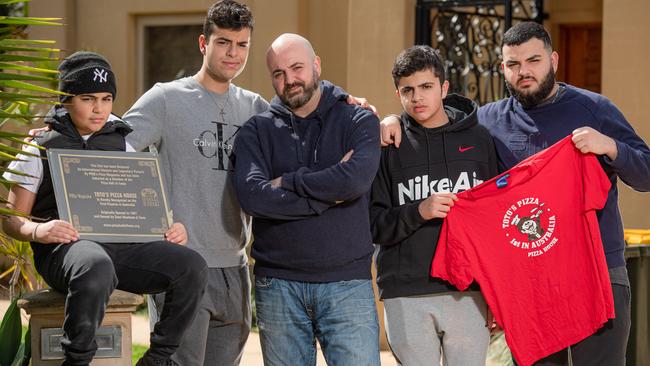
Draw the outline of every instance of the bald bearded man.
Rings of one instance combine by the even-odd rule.
[[[320,81],[321,61],[305,38],[295,34],[283,34],[274,41],[267,53],[267,64],[276,94],[268,111],[253,117],[239,131],[235,145],[235,187],[242,208],[253,217],[253,242],[252,255],[255,259],[255,292],[258,322],[265,365],[316,365],[316,339],[328,363],[334,365],[379,365],[379,332],[370,271],[373,248],[368,215],[369,189],[377,171],[380,154],[378,120],[371,112],[345,102],[346,93],[327,81]]]

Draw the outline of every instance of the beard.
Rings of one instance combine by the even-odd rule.
[[[319,87],[319,81],[317,72],[314,69],[311,81],[307,83],[301,81],[297,81],[291,84],[285,84],[283,92],[280,94],[276,88],[276,93],[281,101],[292,110],[294,110],[303,106],[312,98],[314,93]],[[303,91],[297,90],[291,92],[288,91],[295,87],[300,87]]]
[[[549,71],[540,82],[537,91],[528,92],[524,89],[519,89],[507,81],[506,82],[506,86],[511,96],[512,96],[519,102],[520,102],[524,109],[529,109],[535,107],[548,98],[555,84],[555,72],[552,66],[551,66]],[[523,79],[519,77],[518,82]]]

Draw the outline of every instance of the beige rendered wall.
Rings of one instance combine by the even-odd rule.
[[[603,77],[602,82],[603,94],[610,98],[621,110],[640,136],[650,144],[650,123],[648,123],[648,85],[650,85],[650,75],[647,71],[647,61],[650,57],[650,22],[646,19],[650,11],[650,3],[646,0],[603,0]],[[650,194],[635,192],[623,184],[619,184],[620,192],[620,205],[624,218],[624,224],[626,228],[639,228],[650,229]]]
[[[551,32],[551,36],[556,41],[559,37],[559,25],[569,23],[598,23],[602,21],[603,9],[603,0],[573,0],[569,1],[563,0],[546,0],[544,4],[545,12],[549,14],[549,18],[545,21],[545,25]]]
[[[391,72],[394,60],[401,50],[414,44],[415,16],[415,10],[416,0],[405,0],[401,1],[387,0],[355,0],[350,2],[350,10],[347,63],[348,67],[346,78],[347,82],[346,87],[348,91],[354,95],[363,96],[373,103],[378,109],[380,116],[389,113],[399,113],[401,107],[395,93],[395,89],[392,79]]]
[[[29,15],[33,17],[47,17],[62,18],[64,23],[75,18],[73,3],[73,0],[33,0],[30,4]],[[65,49],[72,41],[74,37],[74,28],[70,26],[57,27],[53,26],[40,26],[38,27],[32,27],[28,28],[28,32],[31,39],[46,39],[55,40],[57,48]]]
[[[56,39],[59,47],[66,50],[68,54],[80,49],[86,49],[100,52],[110,60],[118,81],[118,97],[115,104],[115,111],[119,114],[124,113],[139,96],[137,89],[137,64],[138,60],[137,37],[137,18],[143,16],[157,16],[192,15],[203,18],[208,7],[215,1],[207,0],[163,1],[153,0],[114,0],[105,2],[86,0],[33,0],[31,4],[31,16],[63,17],[66,26],[59,28],[34,28],[31,32],[33,38],[43,38]],[[235,81],[238,85],[258,92],[268,98],[273,94],[265,64],[265,51],[272,40],[283,32],[299,32],[299,20],[300,0],[249,0],[244,2],[251,6],[254,14],[268,14],[268,16],[257,16],[248,64],[244,72]],[[201,58],[197,40],[196,57]]]
[[[390,75],[393,60],[399,51],[413,42],[413,32],[415,0],[272,0],[244,0],[251,8],[256,18],[249,59],[245,70],[234,82],[239,85],[258,92],[267,98],[272,98],[273,93],[265,63],[265,52],[271,41],[284,32],[293,32],[301,34],[310,39],[323,61],[323,77],[340,85],[355,95],[366,97],[380,109],[380,113],[395,112],[399,106],[395,97]],[[32,0],[31,5],[31,16],[64,17],[65,27],[41,27],[31,30],[33,38],[56,39],[59,47],[70,52],[80,49],[90,49],[104,54],[111,62],[119,84],[119,95],[115,107],[116,112],[123,113],[137,98],[137,19],[141,16],[187,14],[202,16],[213,0],[160,1],[156,0],[114,0],[105,2],[85,0]],[[196,58],[201,57],[197,45]]]

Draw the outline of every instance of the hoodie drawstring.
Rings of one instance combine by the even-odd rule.
[[[300,137],[298,133],[298,131],[296,127],[294,115],[291,112],[290,117],[290,121],[291,127],[295,136],[294,138],[296,150],[296,156],[298,161],[301,165],[304,161],[303,160],[302,150],[300,144]]]
[[[427,162],[427,177],[430,177],[427,179],[431,179],[430,162],[430,149],[429,135],[427,131],[424,131],[426,140],[426,144]],[[428,193],[431,195],[432,193],[433,192]]]
[[[446,131],[443,130],[442,133],[443,151],[443,155],[445,164],[446,174],[446,175],[450,181],[451,177],[449,169],[449,165],[446,148],[446,140],[445,135],[446,137]],[[453,193],[453,186],[450,191],[450,193]]]
[[[295,137],[296,154],[298,163],[303,164],[304,162],[303,150],[301,144],[301,140],[298,131],[294,115],[290,113],[290,120],[291,128]],[[313,163],[316,164],[320,161],[318,156],[320,141],[321,141],[323,121],[319,113],[315,115],[316,122],[318,125],[318,133],[316,141],[314,145],[313,159]],[[308,128],[308,131],[305,136],[302,136],[307,140],[309,140],[313,130]]]
[[[314,164],[317,164],[319,161],[318,157],[319,149],[320,142],[322,134],[322,130],[323,122],[321,117],[319,113],[316,114],[316,119],[318,124],[318,128],[319,130],[314,149]]]

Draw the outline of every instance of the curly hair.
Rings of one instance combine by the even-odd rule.
[[[428,70],[432,70],[434,74],[439,80],[442,85],[446,79],[446,72],[444,63],[438,51],[427,45],[417,45],[404,50],[399,54],[395,61],[392,71],[393,80],[396,88],[398,87],[399,80],[404,77],[408,77],[418,71]]]
[[[252,32],[254,25],[254,21],[253,16],[248,6],[232,0],[223,0],[214,4],[208,9],[203,28],[203,34],[208,40],[215,27],[238,31],[244,28],[249,28]]]

